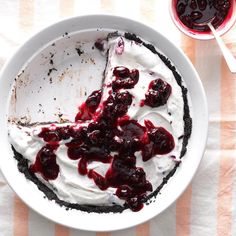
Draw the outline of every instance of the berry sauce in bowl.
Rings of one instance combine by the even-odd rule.
[[[198,39],[210,39],[214,38],[211,31],[207,25],[208,22],[211,22],[215,29],[222,35],[228,31],[232,27],[235,22],[236,18],[236,0],[171,0],[170,10],[172,18],[175,24],[182,32],[191,37]]]

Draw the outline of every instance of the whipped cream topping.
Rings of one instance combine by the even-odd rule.
[[[143,126],[145,120],[149,120],[156,126],[163,127],[171,133],[174,139],[175,145],[174,149],[167,154],[161,155],[157,155],[147,161],[143,161],[141,151],[135,152],[136,160],[136,166],[143,168],[146,174],[146,178],[151,184],[154,191],[162,182],[164,177],[166,177],[175,166],[176,161],[180,161],[180,154],[182,147],[182,140],[180,137],[184,135],[184,123],[183,119],[184,107],[181,88],[177,83],[172,73],[158,56],[142,45],[120,36],[115,38],[108,39],[106,46],[108,50],[108,63],[106,68],[103,88],[101,102],[107,99],[111,91],[111,83],[114,78],[113,73],[113,69],[117,66],[124,66],[131,70],[135,68],[139,71],[139,79],[137,84],[132,89],[121,89],[121,91],[129,91],[133,98],[127,114],[131,119],[136,120]],[[59,198],[65,201],[72,203],[94,205],[112,205],[114,204],[123,205],[125,201],[116,196],[116,188],[110,187],[105,190],[101,190],[92,179],[78,173],[78,160],[68,159],[66,143],[70,143],[71,139],[59,141],[59,146],[55,152],[56,158],[56,162],[60,170],[58,177],[53,180],[45,180],[39,172],[35,174],[40,180],[56,193]],[[71,123],[40,125],[36,125],[29,127],[12,124],[9,125],[9,139],[14,148],[29,161],[29,166],[35,163],[37,154],[45,144],[44,140],[38,136],[42,129],[46,127],[52,130],[56,127],[62,127],[71,126],[75,130],[81,127],[87,127],[90,121],[82,123]],[[159,78],[171,85],[172,91],[165,105],[153,108],[149,106],[139,104],[145,99],[145,95],[151,80]],[[94,170],[104,177],[109,168],[110,163],[103,163],[96,161],[88,162],[87,170]],[[95,112],[99,113],[103,106],[99,106]]]

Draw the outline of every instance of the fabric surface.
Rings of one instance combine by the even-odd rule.
[[[209,136],[205,154],[198,170],[191,184],[181,197],[170,207],[165,212],[144,224],[125,230],[107,233],[95,233],[73,230],[56,224],[47,220],[28,208],[13,192],[0,173],[0,236],[7,236],[77,236],[153,236],[207,236],[211,235],[224,236],[236,235],[236,211],[235,207],[236,197],[236,168],[235,164],[236,156],[236,76],[230,73],[218,47],[214,40],[206,41],[199,41],[186,37],[177,30],[169,16],[167,0],[41,0],[0,0],[0,68],[4,65],[5,61],[16,49],[23,42],[32,34],[42,28],[65,17],[90,13],[107,13],[125,16],[136,19],[153,27],[165,35],[172,41],[183,49],[197,69],[203,83],[207,96],[209,108]],[[236,25],[222,38],[236,57]]]

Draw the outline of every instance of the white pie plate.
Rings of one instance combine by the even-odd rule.
[[[121,17],[106,15],[90,15],[67,19],[50,26],[36,34],[20,47],[10,60],[6,63],[1,73],[0,82],[0,122],[1,170],[8,183],[20,198],[31,208],[43,216],[60,224],[73,228],[92,231],[109,231],[127,228],[144,222],[158,215],[173,203],[184,191],[191,181],[196,172],[204,152],[207,137],[208,121],[207,103],[203,87],[196,71],[184,53],[164,36],[146,25]],[[191,109],[191,114],[193,118],[193,127],[187,153],[184,157],[182,163],[175,174],[157,196],[156,200],[138,212],[127,210],[121,213],[106,213],[100,214],[83,212],[76,210],[67,210],[44,198],[42,193],[18,171],[16,162],[13,157],[12,151],[8,141],[7,124],[9,116],[18,118],[26,115],[25,119],[31,119],[31,122],[38,121],[57,120],[59,112],[66,114],[66,118],[71,118],[75,114],[77,105],[85,98],[85,89],[88,95],[94,89],[98,87],[101,81],[92,78],[102,72],[103,64],[99,62],[99,54],[92,54],[96,64],[96,70],[89,54],[83,61],[74,49],[82,44],[78,41],[93,40],[107,34],[107,30],[112,31],[116,30],[134,33],[156,46],[175,64],[185,81],[192,102]],[[16,85],[17,89],[12,92],[14,79],[19,74]],[[54,53],[53,60],[54,65],[50,65],[50,52]],[[57,68],[47,76],[48,70],[53,67]],[[50,45],[56,41],[56,46]]]

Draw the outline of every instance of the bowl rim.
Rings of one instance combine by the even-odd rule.
[[[190,31],[187,30],[187,27],[182,26],[180,22],[176,20],[176,12],[172,9],[174,8],[173,5],[172,6],[174,0],[169,0],[169,13],[174,24],[179,30],[181,32],[190,37],[194,39],[203,40],[203,41],[207,40],[211,40],[215,38],[213,34],[211,33],[195,33],[195,34]],[[217,33],[218,31],[219,36],[223,36],[224,35],[233,27],[236,22],[236,0],[232,0],[233,4],[232,16],[230,18],[229,22],[221,29],[220,30],[216,29]]]
[[[52,217],[49,212],[43,211],[37,206],[28,198],[20,191],[18,187],[14,185],[14,181],[10,178],[10,174],[6,170],[2,163],[0,163],[0,167],[3,175],[9,185],[25,204],[38,213],[48,219],[65,226],[77,229],[97,232],[102,231],[112,231],[119,230],[132,227],[147,221],[158,215],[174,203],[185,190],[190,183],[197,170],[203,155],[205,148],[207,140],[208,126],[208,111],[206,98],[203,86],[197,72],[190,61],[180,48],[177,47],[163,35],[155,29],[140,22],[139,21],[115,15],[107,14],[92,14],[88,15],[85,15],[70,17],[67,18],[54,23],[48,26],[34,34],[22,45],[18,48],[16,52],[8,59],[3,68],[0,74],[0,84],[2,84],[4,76],[11,67],[13,62],[28,46],[33,44],[35,40],[41,37],[45,36],[45,33],[61,25],[68,25],[74,22],[81,20],[95,20],[99,22],[103,20],[125,22],[132,25],[133,24],[142,29],[146,31],[151,32],[151,31],[157,35],[163,40],[167,42],[179,55],[185,62],[188,66],[196,80],[201,97],[202,101],[201,105],[202,109],[202,113],[204,122],[201,142],[201,146],[198,160],[196,161],[196,165],[193,171],[188,174],[188,180],[184,180],[185,182],[181,188],[178,192],[166,206],[161,208],[158,213],[152,211],[148,216],[139,218],[130,224],[126,224],[121,226],[115,224],[111,227],[105,228],[91,228],[87,226],[85,227],[81,226],[81,224],[78,228],[75,224],[71,225],[68,221],[61,220],[60,217]],[[7,119],[3,115],[1,110],[0,115],[0,125],[5,126]],[[129,30],[122,27],[117,30]],[[4,97],[0,93],[0,102]],[[0,142],[3,140],[2,135],[0,135]],[[138,213],[134,213],[136,214],[140,216],[140,212]]]

